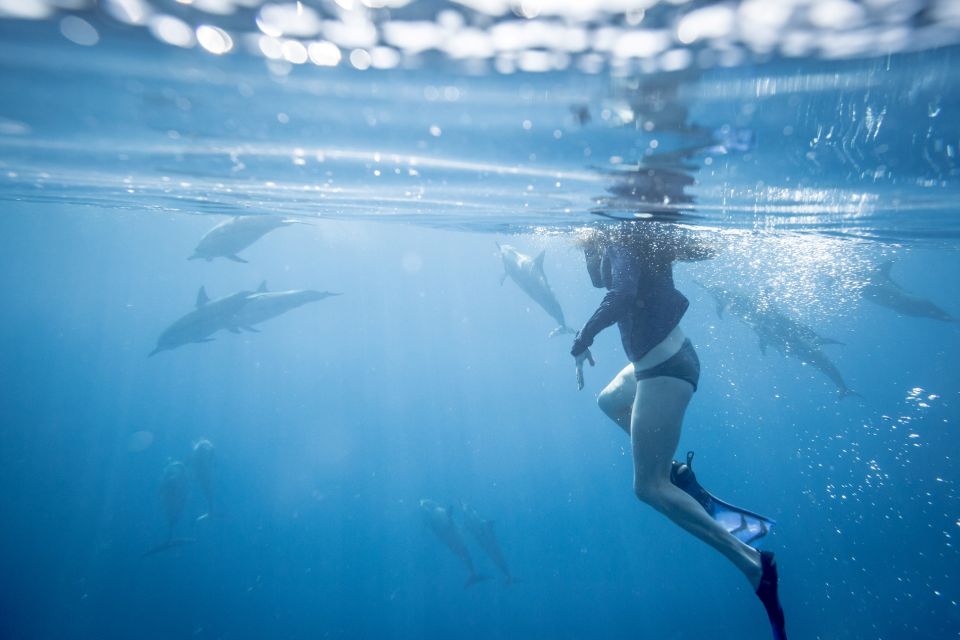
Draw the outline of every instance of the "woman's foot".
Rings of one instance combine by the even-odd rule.
[[[778,574],[773,552],[768,551],[760,552],[762,573],[759,585],[756,590],[757,595],[764,606],[772,627],[774,640],[786,640],[784,613],[779,601],[778,592]]]

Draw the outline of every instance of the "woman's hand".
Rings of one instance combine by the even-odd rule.
[[[584,387],[583,362],[585,361],[589,362],[590,366],[595,366],[595,362],[589,348],[575,356],[576,368],[576,374],[578,390],[582,390]]]

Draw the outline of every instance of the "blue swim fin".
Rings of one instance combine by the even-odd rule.
[[[709,515],[726,529],[730,533],[746,544],[756,548],[763,537],[767,535],[775,524],[775,520],[732,505],[713,496],[700,485],[692,469],[693,451],[688,451],[685,464],[673,460],[671,472],[671,482],[697,500]]]

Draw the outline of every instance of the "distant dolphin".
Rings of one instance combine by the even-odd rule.
[[[244,249],[272,230],[292,224],[310,224],[295,219],[266,215],[255,215],[251,216],[237,216],[218,224],[208,231],[201,239],[189,260],[198,259],[204,259],[210,261],[218,257],[223,257],[236,262],[247,263],[247,261],[236,255],[240,250]]]
[[[164,542],[144,552],[141,557],[150,556],[174,547],[194,542],[194,539],[174,538],[174,530],[181,516],[186,503],[188,492],[188,481],[186,468],[182,462],[172,460],[164,469],[160,490],[160,496],[167,522],[167,535]]]
[[[198,292],[195,308],[169,326],[158,338],[157,345],[148,357],[166,350],[170,350],[186,344],[208,342],[212,340],[211,335],[224,328],[235,333],[239,331],[235,317],[246,304],[251,291],[243,291],[211,301],[206,293],[205,288],[201,287]]]
[[[516,582],[510,571],[501,549],[493,527],[493,522],[482,518],[475,510],[465,503],[461,502],[461,510],[464,516],[464,528],[474,538],[478,545],[503,574],[507,584]]]
[[[718,316],[722,318],[724,311],[729,311],[753,329],[758,338],[761,352],[766,355],[767,346],[772,346],[784,356],[793,356],[805,364],[811,365],[829,378],[836,386],[841,397],[860,395],[848,387],[839,371],[820,347],[827,344],[842,344],[834,340],[822,337],[809,327],[790,318],[770,305],[739,292],[721,287],[696,283],[707,290],[716,302]]]
[[[893,261],[886,261],[873,270],[868,277],[868,282],[862,291],[863,297],[873,303],[893,309],[902,315],[933,319],[948,322],[957,322],[957,318],[930,301],[910,293],[906,291],[892,279],[890,272],[893,266]]]
[[[215,450],[212,442],[206,438],[202,438],[193,444],[190,460],[190,465],[193,476],[199,487],[205,499],[207,508],[206,512],[197,518],[198,521],[211,517],[214,511],[213,504],[214,482]]]
[[[248,295],[246,302],[235,317],[237,326],[252,331],[256,331],[253,326],[278,316],[305,304],[341,294],[324,291],[304,290],[293,290],[273,292],[268,291],[264,281],[255,293]]]
[[[560,324],[548,334],[552,336],[563,333],[577,333],[567,325],[562,309],[550,286],[543,269],[543,263],[545,251],[533,259],[521,253],[511,246],[497,244],[505,271],[500,281],[501,285],[508,276],[532,299]]]
[[[432,500],[422,499],[419,504],[425,522],[430,529],[466,566],[470,574],[464,586],[469,587],[481,581],[491,578],[477,573],[471,557],[458,527],[452,517],[452,507],[445,509]]]

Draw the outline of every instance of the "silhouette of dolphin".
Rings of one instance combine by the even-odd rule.
[[[267,290],[266,282],[263,282],[255,293],[248,295],[246,302],[235,317],[236,325],[250,331],[256,331],[253,326],[278,316],[305,304],[341,294],[324,291],[304,290],[294,290],[271,292]]]
[[[868,276],[868,284],[862,289],[862,294],[865,299],[878,305],[889,308],[903,315],[937,320],[947,322],[957,322],[957,318],[930,301],[910,293],[905,290],[891,278],[891,272],[894,262],[886,261],[874,269]]]
[[[460,529],[452,517],[452,506],[445,509],[432,500],[422,499],[420,503],[420,509],[426,524],[431,530],[466,566],[470,574],[464,586],[469,587],[479,582],[490,579],[490,576],[482,575],[476,572],[474,564],[461,534]]]
[[[188,495],[188,482],[186,466],[180,461],[170,461],[165,468],[160,488],[160,496],[167,522],[167,535],[165,541],[145,551],[140,557],[147,557],[175,547],[195,542],[192,538],[174,538],[174,530],[182,515]]]
[[[566,333],[573,334],[577,332],[567,326],[562,308],[550,286],[543,269],[543,262],[545,255],[545,251],[540,253],[535,259],[521,253],[510,245],[496,243],[505,270],[500,280],[501,286],[508,276],[535,302],[549,314],[552,318],[558,322],[558,326],[550,332],[550,336]]]
[[[732,289],[702,283],[696,282],[714,298],[718,317],[722,317],[727,310],[753,329],[758,338],[761,353],[766,354],[767,347],[771,346],[785,356],[795,357],[805,364],[809,364],[829,378],[835,385],[841,398],[860,395],[848,387],[838,369],[820,348],[827,344],[842,344],[837,341],[821,336],[809,327],[785,315],[770,304]]]
[[[463,514],[464,528],[472,536],[479,546],[500,571],[503,575],[507,584],[511,584],[517,581],[511,573],[494,530],[494,525],[492,521],[483,519],[473,508],[461,501],[460,506]]]
[[[250,216],[237,216],[218,224],[211,229],[202,237],[194,251],[188,260],[203,259],[210,261],[218,257],[223,257],[236,262],[248,263],[236,253],[249,246],[266,234],[275,229],[293,224],[310,224],[296,219],[267,215],[252,215]]]
[[[171,350],[186,344],[208,342],[212,340],[211,335],[224,328],[235,333],[239,332],[236,320],[237,313],[246,305],[252,291],[243,291],[211,301],[204,287],[200,287],[197,296],[195,309],[187,313],[162,332],[155,348],[148,356],[152,356],[162,351]]]

